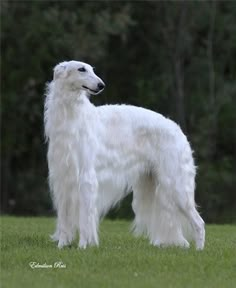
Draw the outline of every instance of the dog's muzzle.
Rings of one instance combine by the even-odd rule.
[[[101,82],[99,82],[97,86],[97,89],[95,90],[88,87],[84,85],[82,87],[88,91],[92,94],[96,95],[97,94],[101,93],[104,89],[105,88],[105,84]]]

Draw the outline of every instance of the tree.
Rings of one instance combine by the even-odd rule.
[[[236,205],[235,193],[236,149],[236,115],[235,111],[236,91],[235,76],[236,52],[236,5],[232,2],[218,2],[214,1],[196,2],[119,2],[112,3],[105,1],[92,2],[88,1],[36,1],[29,4],[27,1],[3,1],[1,7],[2,88],[2,127],[1,166],[2,170],[1,193],[1,210],[6,213],[35,214],[51,213],[51,206],[47,182],[46,147],[44,142],[43,119],[44,92],[45,82],[50,81],[53,67],[59,62],[69,59],[81,59],[97,67],[98,73],[107,84],[104,94],[91,100],[97,105],[107,103],[126,103],[145,107],[160,112],[176,121],[186,133],[193,147],[198,168],[196,197],[202,209],[204,219],[208,221],[234,221]],[[124,216],[131,215],[130,206],[131,196],[122,208],[113,215]]]

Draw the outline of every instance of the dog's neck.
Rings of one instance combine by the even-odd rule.
[[[53,83],[53,102],[55,101],[55,102],[71,109],[71,107],[90,103],[89,98],[89,96],[86,91],[78,89],[70,89],[70,90],[63,88],[63,86],[56,84]]]
[[[78,132],[78,123],[84,123],[83,126],[85,126],[88,115],[93,115],[95,106],[90,102],[85,91],[80,90],[74,91],[66,91],[59,86],[55,85],[55,83],[51,83],[48,88],[48,92],[45,105],[45,132],[46,136],[50,138],[53,137],[59,133],[72,133]]]

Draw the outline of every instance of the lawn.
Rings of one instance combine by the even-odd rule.
[[[206,225],[206,246],[204,250],[199,252],[193,246],[188,250],[173,248],[160,249],[149,245],[147,240],[140,238],[134,238],[129,231],[130,223],[125,221],[103,221],[100,228],[100,248],[89,248],[83,251],[77,249],[77,240],[71,247],[60,250],[50,240],[48,235],[54,231],[55,218],[29,218],[1,217],[1,288],[27,287],[42,288],[79,287],[84,288],[95,287],[128,288],[171,287],[175,288],[194,287],[220,287],[236,287],[236,225]],[[34,262],[53,266],[61,261],[61,267],[53,268],[31,268],[29,263]]]

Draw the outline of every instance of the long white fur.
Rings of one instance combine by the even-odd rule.
[[[204,222],[197,212],[194,199],[195,181],[195,168],[191,149],[186,137],[177,124],[161,115],[152,111],[138,107],[126,105],[108,105],[95,107],[88,98],[88,94],[98,94],[97,88],[99,83],[105,84],[94,72],[91,66],[82,62],[70,61],[58,64],[54,70],[54,80],[48,85],[45,104],[45,133],[49,142],[48,151],[49,180],[55,208],[57,212],[57,226],[56,231],[52,237],[58,244],[59,248],[70,244],[78,230],[80,235],[79,248],[85,248],[89,245],[98,245],[98,226],[100,218],[129,192],[133,191],[133,201],[132,205],[135,215],[134,230],[137,235],[144,234],[150,239],[150,243],[157,246],[165,246],[174,245],[188,248],[189,244],[186,238],[185,227],[191,227],[189,237],[194,239],[197,249],[203,249],[205,238]],[[83,72],[77,70],[82,67],[87,71]]]

